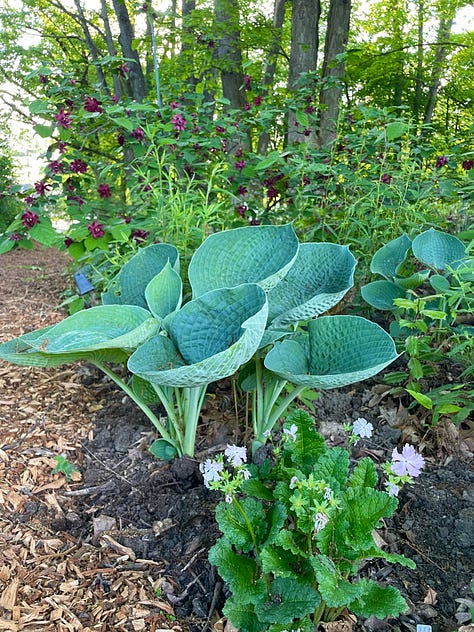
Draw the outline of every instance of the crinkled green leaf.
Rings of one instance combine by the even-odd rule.
[[[298,239],[291,223],[280,226],[250,226],[224,231],[210,235],[194,253],[189,266],[188,274],[194,297],[198,297],[205,293],[217,288],[230,287],[250,283],[258,283],[265,291],[269,291],[285,276],[297,257],[299,246]]]
[[[232,549],[231,543],[225,538],[220,538],[210,550],[208,556],[209,562],[217,567],[220,575],[227,583],[235,598],[239,600],[242,604],[255,602],[266,593],[266,586],[264,581],[260,577],[260,570],[255,560],[250,557],[236,554]]]
[[[231,596],[226,602],[223,609],[223,612],[228,618],[235,628],[241,632],[266,632],[268,628],[267,624],[260,622],[257,618],[254,605],[251,603],[244,603],[238,598]]]
[[[314,612],[321,602],[318,592],[303,580],[288,578],[277,578],[272,582],[270,594],[268,600],[264,603],[257,603],[255,607],[256,614],[260,621],[267,623],[290,623],[295,618],[302,617]]]
[[[331,608],[337,608],[345,605],[350,601],[354,600],[360,596],[364,588],[357,583],[352,583],[342,577],[336,566],[328,556],[324,555],[318,555],[316,556],[311,556],[310,560],[318,583],[318,589],[327,606]]]
[[[268,574],[273,574],[274,577],[291,577],[296,579],[300,574],[295,570],[297,567],[295,556],[290,552],[280,547],[270,546],[266,546],[261,550],[259,558],[264,572]]]
[[[406,291],[391,281],[385,280],[377,280],[364,285],[361,289],[362,298],[370,305],[375,308],[381,310],[390,310],[394,309],[394,299],[399,298],[405,298],[406,294]]]
[[[287,515],[284,505],[280,502],[275,502],[270,509],[267,514],[267,522],[270,528],[266,535],[264,543],[266,546],[274,543],[277,537],[285,522]]]
[[[336,492],[345,487],[347,479],[349,466],[349,455],[347,449],[333,447],[320,457],[314,464],[313,471],[314,477],[318,480],[323,480]]]
[[[373,488],[377,484],[378,478],[374,462],[369,457],[365,457],[358,462],[349,479],[348,485],[355,488],[362,487],[369,487]]]
[[[131,357],[128,364],[130,371],[158,385],[185,387],[204,385],[231,375],[253,356],[259,345],[265,326],[267,315],[267,304],[265,294],[261,288],[253,283],[232,288],[222,288],[208,293],[192,301],[179,310],[169,324],[172,340],[160,335],[153,338],[139,348]]]
[[[342,246],[330,243],[304,243],[300,245],[298,256],[293,265],[286,275],[269,293],[269,320],[273,327],[279,327],[314,317],[327,311],[341,300],[353,284],[353,277],[356,261],[347,246]]]
[[[168,260],[163,269],[147,284],[145,291],[145,297],[147,305],[150,310],[155,317],[160,320],[181,307],[182,289],[182,282],[180,276],[173,268]]]
[[[397,563],[403,566],[408,568],[415,569],[416,565],[414,561],[400,554],[392,553],[387,552],[379,548],[374,545],[374,547],[368,550],[364,551],[364,558],[368,559],[371,558],[380,558],[392,564]]]
[[[365,549],[373,545],[373,541],[372,532],[382,518],[391,516],[398,506],[398,502],[396,498],[387,494],[386,492],[376,490],[372,488],[351,488],[347,489],[344,495],[344,500],[346,504],[345,510],[346,518],[348,522],[348,531],[347,535],[355,547]]]
[[[307,472],[312,470],[313,466],[328,450],[325,440],[314,428],[314,423],[308,412],[301,409],[297,409],[288,416],[285,423],[285,427],[290,427],[294,424],[297,426],[296,439],[287,443],[286,449],[291,456],[292,463],[296,467]]]
[[[291,552],[295,556],[306,558],[307,554],[306,552],[299,548],[294,539],[292,533],[288,530],[281,530],[276,539],[275,543],[280,546],[284,549]]]
[[[251,532],[239,508],[233,503],[226,503],[220,502],[216,508],[216,519],[220,529],[226,539],[238,549],[244,552],[248,552],[253,549],[254,545]],[[244,498],[240,503],[242,508],[246,515],[249,522],[258,541],[263,539],[266,532],[265,513],[261,503],[254,499],[250,498]]]
[[[146,309],[133,305],[102,305],[79,311],[50,328],[47,332],[34,339],[30,338],[28,342],[35,349],[49,354],[90,351],[116,348],[131,349],[136,347],[155,334],[159,326],[157,322]]]
[[[324,316],[308,322],[308,334],[302,334],[294,339],[277,342],[266,357],[264,363],[267,368],[283,378],[296,384],[304,385],[314,388],[329,389],[343,386],[366,379],[378,373],[398,357],[393,339],[378,325],[360,317],[354,316]]]
[[[314,632],[314,625],[308,617],[304,619],[299,619],[290,623],[283,624],[281,623],[277,623],[273,624],[268,628],[268,632]]]
[[[399,237],[389,242],[376,251],[372,259],[370,266],[370,270],[375,274],[379,274],[389,280],[395,276],[397,268],[406,258],[412,243],[409,237],[405,233]]]
[[[379,619],[383,619],[389,616],[396,617],[407,610],[407,605],[400,593],[396,588],[392,586],[382,587],[372,580],[363,579],[358,582],[362,589],[361,596],[349,604],[349,609],[357,615],[364,617],[374,616]]]
[[[173,246],[168,244],[153,244],[139,250],[121,269],[108,288],[102,295],[103,304],[137,305],[144,308],[148,308],[145,293],[146,288],[151,280],[162,271],[168,261],[175,270],[179,272],[178,250]]]
[[[417,236],[413,241],[412,247],[414,256],[420,261],[438,270],[445,270],[449,267],[456,268],[458,263],[466,258],[466,246],[456,237],[447,233],[431,228]]]

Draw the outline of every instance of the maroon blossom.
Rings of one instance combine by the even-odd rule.
[[[130,133],[131,136],[140,142],[144,139],[145,134],[143,129],[140,127],[136,128]]]
[[[57,148],[60,154],[64,154],[68,147],[67,143],[60,141],[57,144]]]
[[[234,167],[240,171],[241,171],[245,168],[246,164],[246,162],[244,159],[240,159],[242,160],[239,160],[234,163]]]
[[[279,192],[277,188],[274,186],[272,185],[268,187],[267,192],[267,197],[270,201],[273,200],[277,199],[279,196]]]
[[[242,196],[246,194],[248,191],[248,190],[245,186],[241,185],[240,184],[237,190],[237,194]]]
[[[136,243],[140,243],[146,240],[151,232],[140,229],[136,229],[132,232],[131,237],[131,239],[135,241]]]
[[[305,113],[309,114],[313,114],[315,110],[314,106],[310,105],[308,105],[304,110]]]
[[[126,78],[127,73],[131,72],[127,64],[125,63],[123,63],[119,68],[118,70],[120,75],[122,78]]]
[[[120,217],[122,217],[125,224],[130,224],[132,217],[130,216],[123,215]]]
[[[257,226],[261,224],[260,220],[258,220],[254,217],[252,217],[249,223],[249,224],[253,226]]]
[[[251,89],[251,78],[249,74],[245,75],[243,79],[244,85],[245,90],[250,91]]]
[[[39,181],[41,182],[35,182],[34,185],[37,194],[39,195],[43,195],[48,191],[51,189],[51,185],[50,185],[43,181]]]
[[[309,136],[310,136],[312,131],[311,128],[307,128],[303,131],[303,135],[308,137]]]
[[[246,102],[244,105],[244,111],[250,111],[251,107],[250,103]]]
[[[216,133],[221,134],[225,133],[226,129],[223,127],[219,125],[216,125],[215,129]]]
[[[174,101],[171,102],[169,106],[171,110],[178,109],[180,107],[180,103],[174,100]]]
[[[70,167],[70,168],[73,173],[82,173],[82,174],[86,173],[88,167],[87,163],[86,163],[80,159],[76,159],[71,162]]]
[[[64,243],[67,248],[74,243],[74,240],[72,238],[68,237],[67,236],[64,240]]]
[[[381,175],[380,181],[383,183],[388,185],[390,184],[392,180],[392,176],[388,174],[385,173]]]
[[[86,96],[84,106],[84,108],[87,112],[92,113],[101,113],[103,110],[101,106],[101,102],[99,101],[94,97],[92,97]]]
[[[123,146],[125,143],[125,138],[123,134],[118,134],[116,139],[119,146]]]
[[[35,197],[31,195],[28,195],[25,199],[25,203],[29,206],[34,205],[36,201]]]
[[[243,152],[242,148],[238,148],[235,153],[235,156],[238,158],[242,158],[243,154]]]
[[[119,102],[119,98],[115,93],[112,97],[112,100],[114,104],[117,104]]]
[[[104,228],[104,224],[98,223],[97,219],[91,223],[87,225],[87,227],[91,236],[95,239],[97,239],[104,236],[105,233]]]
[[[253,104],[256,106],[258,106],[262,104],[263,100],[264,99],[260,96],[255,96],[253,100]]]
[[[63,165],[57,160],[53,160],[55,161],[50,162],[48,166],[49,168],[54,174],[63,173],[64,171]]]
[[[57,115],[56,113],[55,118],[58,127],[63,127],[64,129],[68,129],[71,127],[72,121],[70,116],[70,112],[65,112],[64,106]]]
[[[436,160],[436,168],[442,168],[442,167],[447,165],[448,161],[448,157],[445,155],[440,155],[442,156],[438,156]]]
[[[247,207],[245,204],[241,204],[237,206],[236,210],[237,212],[242,218],[245,217],[246,211],[247,211]]]
[[[310,184],[310,178],[305,174],[302,179],[303,185],[307,186],[308,185]]]
[[[36,212],[30,211],[31,210],[27,210],[21,215],[22,225],[29,229],[30,229],[36,224],[40,223],[40,220]]]
[[[469,159],[462,162],[462,168],[466,171],[467,171],[471,170],[474,166],[474,160],[470,159]]]
[[[178,113],[172,117],[171,122],[173,125],[174,130],[179,131],[184,131],[184,130],[186,126],[187,122],[185,118],[182,114]]]
[[[41,74],[40,73],[39,78],[41,83],[43,84],[47,84],[49,81],[49,80],[48,76]]]
[[[142,190],[144,191],[142,192],[148,192],[152,190],[152,187],[148,184],[144,186]]]
[[[106,198],[110,198],[111,197],[111,193],[110,186],[107,184],[99,184],[97,191],[100,197],[104,199]]]
[[[72,179],[68,179],[65,186],[66,190],[70,193],[73,193],[75,189],[75,187],[74,183]]]
[[[10,240],[15,241],[19,241],[23,238],[21,234],[19,233],[12,233],[9,237]]]
[[[81,206],[84,204],[84,200],[79,196],[67,196],[67,200],[73,202],[75,202],[79,205],[77,206]]]

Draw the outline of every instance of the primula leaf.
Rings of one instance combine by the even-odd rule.
[[[382,310],[392,310],[395,306],[393,300],[399,298],[405,298],[406,294],[406,291],[391,281],[385,280],[377,280],[365,285],[361,289],[361,296],[368,304],[377,309]]]
[[[285,522],[287,515],[284,505],[280,502],[275,502],[267,515],[267,522],[269,523],[270,527],[265,539],[264,543],[266,546],[274,543],[279,533]]]
[[[414,561],[400,554],[386,552],[379,548],[375,546],[370,549],[363,552],[364,559],[373,558],[379,558],[383,559],[392,564],[397,563],[403,566],[408,568],[415,569],[416,565]]]
[[[356,261],[347,246],[342,246],[330,243],[305,243],[300,245],[298,256],[288,273],[268,294],[269,306],[269,321],[273,327],[281,327],[302,320],[306,320],[325,312],[338,303],[353,285],[353,277]]]
[[[330,558],[324,555],[319,555],[315,556],[311,556],[310,560],[314,570],[318,584],[318,589],[322,598],[326,603],[329,608],[337,608],[346,604],[360,596],[362,592],[362,588],[358,583],[353,584],[342,577],[337,568]]]
[[[299,619],[290,623],[283,624],[281,623],[272,624],[268,629],[268,632],[314,632],[314,625],[308,617],[304,619]]]
[[[349,455],[347,450],[342,448],[333,447],[318,459],[314,464],[313,472],[314,476],[317,480],[323,480],[336,492],[345,487],[347,479],[349,466]]]
[[[374,462],[368,456],[359,461],[349,479],[348,485],[353,488],[364,487],[368,487],[372,488],[377,484],[378,478]]]
[[[231,375],[253,356],[259,345],[265,326],[267,314],[267,304],[265,294],[261,288],[253,283],[233,288],[224,288],[210,292],[184,306],[172,319],[169,326],[173,340],[161,335],[155,336],[139,348],[129,359],[128,366],[132,372],[153,383],[166,386],[188,387],[204,385]]]
[[[290,456],[294,466],[308,472],[312,470],[313,466],[321,456],[327,453],[328,449],[323,437],[314,429],[314,423],[309,413],[301,409],[298,409],[290,414],[286,420],[286,426],[290,427],[294,423],[297,427],[296,436],[296,440],[287,442],[286,448]]]
[[[246,556],[236,554],[232,549],[231,543],[225,538],[220,538],[210,550],[208,556],[209,562],[217,567],[220,575],[227,583],[235,598],[239,600],[242,604],[247,603],[253,603],[266,593],[266,586],[264,581],[259,577],[260,571],[255,560]]]
[[[158,323],[146,309],[132,305],[108,305],[94,307],[73,314],[34,339],[30,338],[28,342],[35,349],[49,354],[53,353],[84,352],[112,348],[133,349],[155,334],[159,327]]]
[[[412,247],[414,256],[420,261],[438,270],[445,270],[449,267],[455,268],[457,263],[466,258],[466,248],[462,241],[452,235],[431,228],[417,236],[413,241]]]
[[[290,623],[295,617],[302,617],[314,612],[319,605],[321,601],[319,594],[307,583],[302,580],[290,578],[277,578],[272,583],[269,599],[264,603],[257,603],[255,609],[258,619],[266,623]]]
[[[335,388],[361,381],[378,373],[398,357],[393,339],[378,325],[358,316],[324,316],[308,322],[308,333],[276,344],[264,359],[265,366],[283,378],[296,384],[323,389]]]
[[[345,505],[346,503],[345,512],[348,523],[348,530],[347,535],[353,546],[365,549],[373,545],[372,531],[377,525],[381,518],[391,516],[394,512],[398,505],[397,499],[389,495],[385,492],[379,491],[372,488],[351,488],[347,489],[344,495]]]
[[[399,237],[389,242],[376,251],[372,259],[370,266],[370,270],[375,274],[379,274],[389,280],[395,276],[397,268],[406,258],[412,243],[409,237],[405,233]]]
[[[180,276],[172,267],[168,259],[163,270],[154,277],[147,285],[145,291],[145,297],[148,307],[154,316],[160,320],[181,307],[182,287],[182,282]]]
[[[407,605],[400,593],[396,588],[392,586],[382,587],[372,580],[363,579],[359,581],[362,591],[360,597],[349,604],[349,609],[357,615],[364,617],[374,616],[379,619],[383,619],[389,616],[396,617],[407,610]]]
[[[281,226],[272,226],[268,225],[243,227],[211,234],[195,252],[190,263],[188,273],[194,297],[198,297],[207,292],[217,288],[230,287],[250,283],[258,283],[265,291],[269,291],[285,276],[297,257],[299,246],[298,239],[292,225],[288,224]]]
[[[139,250],[121,269],[110,285],[106,292],[101,295],[103,304],[137,305],[144,308],[148,308],[145,296],[145,291],[148,284],[154,277],[162,271],[168,261],[175,270],[179,272],[178,250],[173,246],[168,244],[153,244]]]
[[[244,603],[237,597],[231,596],[226,602],[223,611],[235,628],[239,630],[239,632],[266,632],[268,628],[267,624],[260,622],[257,618],[254,605],[251,603]]]
[[[261,561],[263,571],[268,574],[273,574],[274,577],[288,577],[296,579],[300,576],[295,570],[298,560],[292,553],[280,547],[266,546],[260,551],[260,563]]]
[[[246,521],[238,507],[233,503],[230,504],[222,502],[216,506],[216,519],[220,528],[226,539],[238,549],[248,553],[254,546],[253,540]],[[251,498],[245,498],[240,503],[243,510],[247,518],[258,541],[261,541],[265,533],[265,513],[261,503]]]
[[[294,540],[291,532],[287,530],[281,530],[276,539],[276,543],[284,549],[290,551],[294,555],[303,558],[307,558],[307,553],[298,547]]]

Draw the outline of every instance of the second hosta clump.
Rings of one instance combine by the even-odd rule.
[[[338,303],[352,286],[355,260],[347,247],[328,243],[300,243],[291,224],[280,226],[250,226],[213,234],[197,249],[189,265],[188,276],[193,296],[184,304],[177,249],[170,244],[155,244],[144,248],[125,264],[102,297],[102,305],[77,313],[54,326],[35,331],[0,345],[0,358],[22,365],[51,366],[78,360],[89,360],[112,378],[138,405],[154,424],[160,436],[150,448],[160,459],[194,454],[196,427],[208,384],[234,374],[246,366],[242,387],[254,392],[252,412],[256,442],[260,444],[291,401],[309,386],[324,389],[333,388],[359,381],[377,373],[397,357],[392,338],[377,325],[363,318],[348,316],[317,317]],[[166,417],[157,416],[150,407],[159,401],[165,407]],[[121,370],[116,370],[117,363],[126,363],[132,376],[124,378]],[[283,396],[287,381],[295,385]],[[309,320],[308,327],[298,328],[298,324]]]

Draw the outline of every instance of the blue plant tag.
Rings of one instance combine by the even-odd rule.
[[[431,625],[417,624],[416,631],[417,632],[432,632],[432,627]]]

